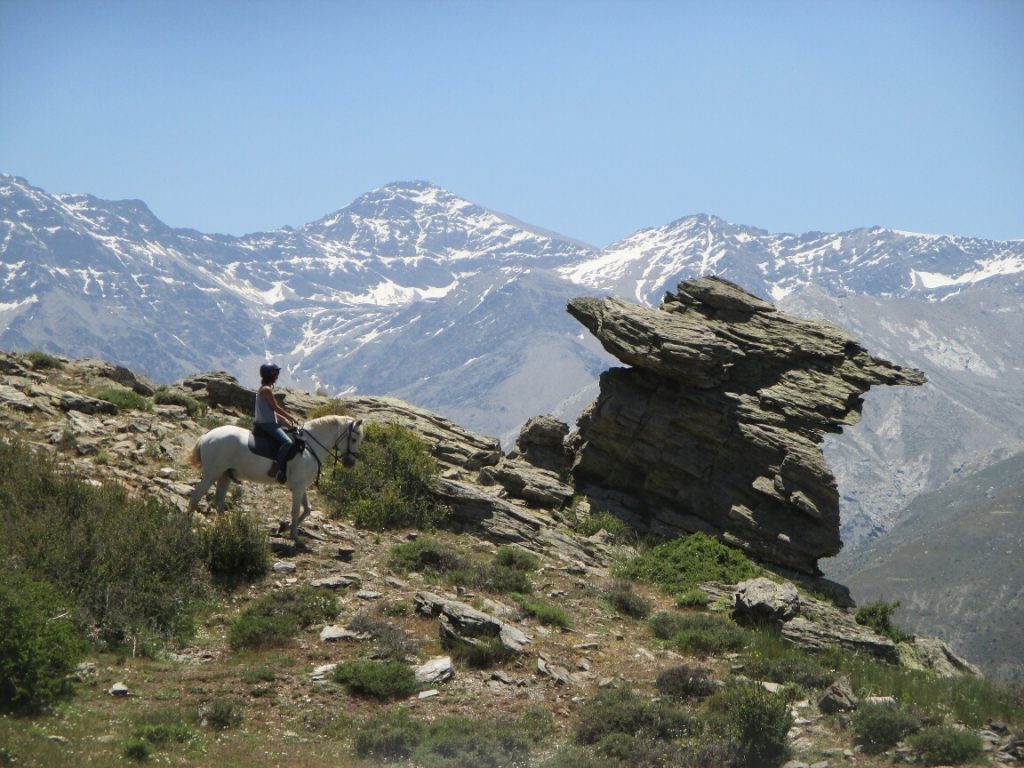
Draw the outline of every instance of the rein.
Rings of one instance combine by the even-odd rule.
[[[349,457],[357,458],[358,454],[351,450],[351,443],[353,435],[354,420],[350,420],[347,427],[330,448],[321,443],[313,434],[300,429],[300,433],[304,439],[307,438],[324,450],[326,455],[334,458],[333,468],[336,468],[338,463],[343,460],[338,448],[343,437],[346,438],[346,444],[344,456]],[[314,450],[310,451],[318,466],[317,477],[314,484],[319,488],[319,481],[322,469],[322,463],[320,458]]]

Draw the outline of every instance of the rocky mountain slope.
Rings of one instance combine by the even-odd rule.
[[[713,272],[797,314],[822,317],[851,330],[873,355],[906,361],[926,372],[931,382],[919,392],[872,395],[861,426],[825,443],[842,495],[844,541],[854,547],[888,529],[906,500],[1023,448],[1024,407],[1019,392],[1024,243],[914,234],[872,227],[843,233],[776,234],[696,215],[639,233],[601,250],[497,214],[422,181],[388,185],[311,224],[237,238],[166,227],[139,201],[105,201],[86,195],[52,195],[16,177],[0,176],[0,346],[112,358],[167,383],[193,370],[222,369],[251,384],[259,363],[269,356],[286,366],[289,383],[333,393],[389,393],[501,438],[508,447],[525,419],[537,413],[552,413],[571,422],[595,394],[598,375],[614,361],[563,312],[567,300],[584,292],[615,295],[654,306],[682,280]]]
[[[124,735],[142,713],[170,705],[195,708],[221,696],[245,704],[242,729],[202,738],[202,761],[228,765],[255,764],[270,756],[276,765],[301,765],[314,759],[345,766],[367,765],[351,758],[350,730],[363,719],[391,708],[428,721],[451,714],[469,722],[485,714],[510,720],[535,705],[553,715],[555,746],[570,740],[585,704],[601,690],[628,685],[646,700],[659,697],[652,683],[664,670],[685,663],[698,663],[721,683],[745,671],[734,655],[692,657],[653,637],[647,623],[613,611],[604,595],[613,586],[612,557],[629,553],[604,532],[586,538],[572,526],[579,520],[556,473],[539,465],[565,460],[561,430],[543,419],[525,432],[514,455],[504,455],[497,440],[471,432],[433,413],[393,399],[363,396],[345,401],[353,413],[378,422],[399,421],[419,435],[441,467],[440,497],[451,507],[451,523],[435,536],[478,557],[488,557],[496,544],[512,543],[540,556],[541,568],[532,576],[539,594],[565,608],[572,626],[554,629],[516,611],[509,597],[479,590],[452,592],[418,574],[397,573],[389,566],[388,549],[418,534],[365,532],[326,514],[325,501],[313,489],[314,514],[301,534],[306,546],[296,549],[277,535],[288,501],[279,488],[242,486],[231,495],[234,507],[261,520],[271,534],[276,560],[271,577],[224,599],[191,644],[148,658],[98,656],[79,671],[78,697],[57,716],[34,721],[0,719],[0,741],[20,765],[117,764]],[[208,427],[245,416],[255,393],[225,374],[193,375],[173,386],[206,406],[205,415],[190,416],[181,405],[151,405],[148,410],[123,409],[95,395],[122,387],[149,399],[153,383],[130,370],[97,360],[61,360],[0,354],[0,426],[6,434],[60,455],[65,467],[97,483],[113,480],[182,508],[197,474],[184,460],[192,441]],[[944,649],[919,642],[908,656],[889,639],[855,623],[851,614],[786,584],[760,578],[740,587],[704,583],[714,609],[747,620],[776,620],[786,641],[811,649],[833,644],[896,663],[933,664],[943,674],[960,674],[969,668]],[[368,614],[390,623],[416,644],[416,670],[432,675],[426,693],[383,705],[347,694],[327,679],[332,664],[369,655],[368,639],[342,626]],[[336,624],[310,627],[283,651],[251,652],[241,657],[227,646],[226,623],[257,597],[301,584],[336,592],[342,608]],[[870,755],[857,748],[834,707],[855,706],[842,690],[811,688],[790,703],[795,717],[787,742],[797,765],[843,765],[849,760],[873,768],[904,759],[908,751]],[[463,633],[482,622],[496,622],[512,656],[495,668],[481,670],[447,659],[438,641],[447,626]],[[995,764],[1013,764],[1024,755],[1024,743],[1003,725],[981,730]],[[686,615],[671,596],[639,583],[633,588],[657,610]],[[282,393],[291,408],[301,413],[327,400],[323,396],[287,389]],[[769,691],[786,690],[765,679]]]
[[[991,675],[1022,680],[1024,674],[1024,567],[1020,556],[1024,543],[1024,452],[947,485],[941,490],[919,496],[899,515],[900,522],[885,536],[856,551],[843,554],[826,564],[828,573],[850,587],[857,601],[900,601],[899,620],[910,631],[937,635],[974,660]]]

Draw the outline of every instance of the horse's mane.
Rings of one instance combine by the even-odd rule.
[[[309,421],[304,425],[307,428],[313,428],[326,425],[330,423],[339,424],[347,420],[351,420],[351,417],[331,414],[316,418]]]

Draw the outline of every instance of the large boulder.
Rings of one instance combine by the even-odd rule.
[[[521,458],[535,466],[557,474],[561,473],[570,467],[571,455],[565,443],[569,432],[569,425],[551,416],[538,416],[530,419],[523,426],[513,449],[509,454],[510,459]]]
[[[666,535],[705,531],[747,551],[756,559],[816,575],[818,559],[840,552],[838,491],[821,449],[823,437],[859,420],[863,394],[873,385],[923,384],[924,374],[873,357],[847,333],[829,323],[798,318],[775,310],[774,306],[721,279],[703,278],[681,283],[657,310],[614,299],[579,298],[570,301],[568,310],[598,338],[606,349],[631,367],[608,370],[601,377],[599,398],[579,420],[574,471],[577,488],[636,526]]]

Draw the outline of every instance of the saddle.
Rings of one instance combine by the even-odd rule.
[[[262,434],[258,434],[254,432],[250,432],[248,439],[248,449],[253,453],[259,456],[272,460],[276,460],[279,448],[279,444],[276,439]],[[297,436],[293,435],[293,443],[291,449],[287,455],[285,461],[290,461],[292,458],[305,449],[305,442]]]

